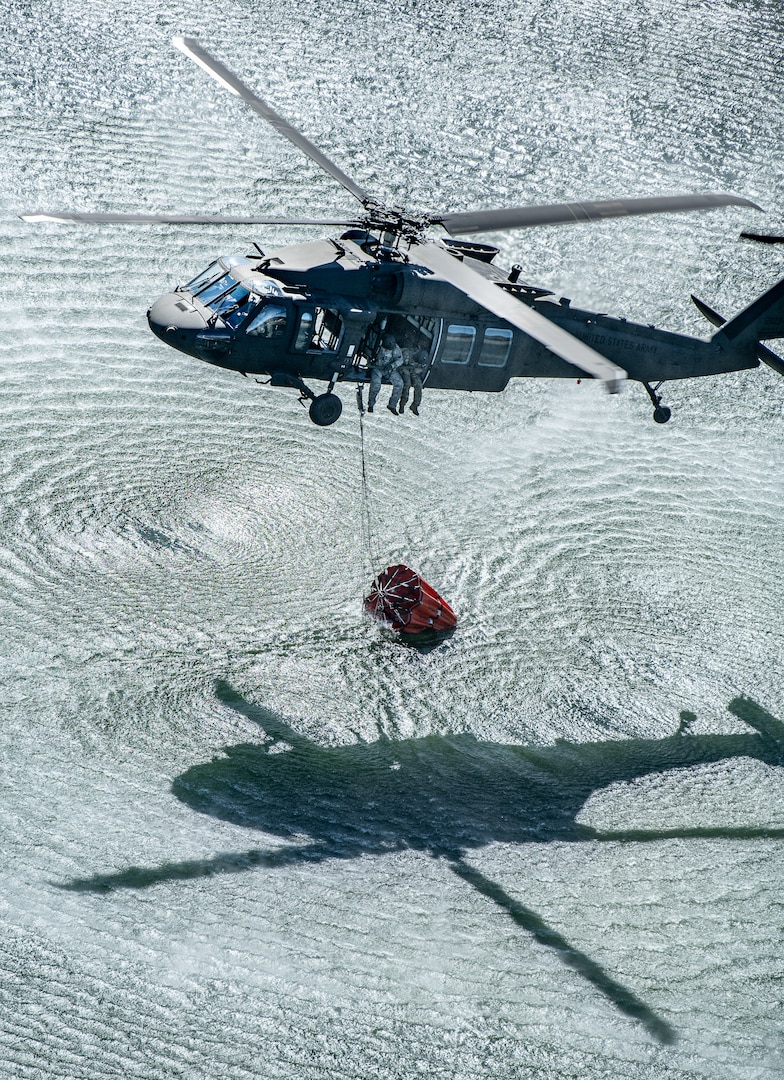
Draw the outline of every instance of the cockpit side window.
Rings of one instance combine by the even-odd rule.
[[[281,338],[285,334],[286,326],[286,307],[276,304],[265,304],[249,324],[245,333],[249,336],[256,336],[270,338]]]
[[[221,317],[226,325],[228,325],[231,329],[236,330],[240,325],[251,313],[256,308],[259,298],[250,293],[246,300],[232,309],[222,312]]]

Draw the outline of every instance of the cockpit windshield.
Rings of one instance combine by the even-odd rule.
[[[207,289],[199,298],[204,302],[209,305],[211,309],[220,315],[238,306],[246,301],[250,295],[250,291],[244,284],[236,283],[229,276],[228,280],[231,287],[212,298],[208,298],[206,294],[211,290]]]
[[[237,286],[237,282],[229,273],[224,273],[221,277],[202,288],[199,292],[193,292],[205,305],[213,306],[212,301],[221,296],[233,287]]]
[[[184,287],[195,296],[201,290],[212,283],[225,274],[226,268],[222,266],[217,260]]]
[[[185,289],[191,292],[194,296],[199,294],[208,287],[216,283],[227,274],[230,269],[244,261],[236,256],[222,256],[186,285]]]
[[[234,331],[255,311],[256,315],[248,329],[248,334],[264,336],[280,336],[285,330],[285,307],[269,303],[273,298],[277,299],[282,295],[281,288],[277,283],[258,274],[241,281],[240,277],[246,278],[245,272],[229,271],[243,261],[234,257],[222,257],[191,281],[186,288],[215,314],[209,318],[211,322],[217,317]],[[259,306],[265,299],[268,303],[259,310]]]

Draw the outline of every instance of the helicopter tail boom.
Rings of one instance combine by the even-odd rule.
[[[723,324],[713,338],[725,338],[733,347],[748,345],[772,338],[784,338],[784,278],[770,289],[760,296],[736,316]]]
[[[784,376],[784,361],[756,338],[746,336],[741,332],[739,336],[741,345],[756,345],[756,358],[781,375]],[[691,298],[702,315],[715,326],[724,327],[728,325],[727,320],[692,293]],[[758,299],[764,300],[768,297],[767,293]],[[714,338],[719,337],[718,333]],[[757,325],[752,322],[752,326]]]

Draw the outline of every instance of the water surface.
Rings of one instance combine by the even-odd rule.
[[[196,36],[371,192],[424,211],[713,189],[735,191],[769,208],[766,218],[739,209],[497,236],[501,262],[582,305],[692,334],[708,333],[689,292],[730,316],[783,275],[782,250],[738,242],[743,227],[782,232],[781,9],[765,2],[513,3],[198,5],[8,0],[2,15],[0,209],[2,240],[0,623],[3,632],[1,833],[5,839],[0,1044],[4,1075],[16,1077],[392,1077],[771,1078],[781,1075],[782,642],[784,382],[767,369],[664,387],[674,420],[659,428],[639,387],[611,399],[589,383],[519,382],[500,396],[425,394],[421,418],[369,417],[367,432],[376,558],[412,562],[444,593],[462,618],[459,633],[427,655],[400,648],[361,617],[370,568],[362,528],[358,421],[350,392],[336,427],[316,430],[291,392],[270,390],[167,351],[145,327],[148,303],[222,254],[301,240],[295,230],[30,226],[15,215],[36,208],[313,215],[354,213],[352,199],[169,45],[172,34]]]

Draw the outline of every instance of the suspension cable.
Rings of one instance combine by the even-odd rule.
[[[365,554],[368,561],[370,574],[375,577],[376,571],[376,546],[373,533],[371,509],[371,499],[367,473],[364,422],[365,411],[362,396],[362,385],[357,387],[357,403],[359,415],[361,461],[362,498],[361,517],[363,537],[366,548]]]

